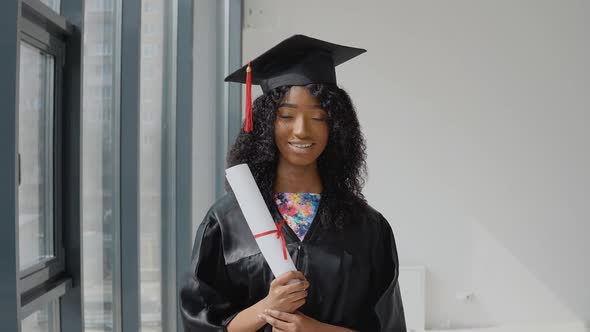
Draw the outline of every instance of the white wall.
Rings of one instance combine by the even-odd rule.
[[[426,319],[428,328],[493,326],[506,324],[590,321],[590,267],[587,259],[590,254],[590,174],[590,3],[586,1],[476,1],[472,0],[390,1],[298,1],[246,0],[244,4],[243,55],[244,63],[291,34],[301,33],[338,43],[367,48],[369,52],[337,69],[339,84],[352,95],[368,142],[369,179],[365,192],[370,203],[388,217],[396,234],[402,264],[427,266]],[[474,299],[466,303],[455,300],[456,293],[473,292]]]

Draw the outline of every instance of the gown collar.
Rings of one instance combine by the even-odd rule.
[[[288,225],[282,227],[282,231],[284,235],[288,237],[291,241],[289,242],[299,242],[304,243],[308,242],[312,239],[314,234],[314,230],[318,227],[316,224],[319,224],[321,219],[320,218],[322,211],[322,200],[320,200],[318,205],[317,210],[309,229],[306,234],[303,240],[300,240],[293,230]],[[282,221],[283,217],[278,208],[276,204],[272,204],[271,214],[275,223],[279,223]]]

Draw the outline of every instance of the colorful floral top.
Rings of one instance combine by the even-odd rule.
[[[321,195],[316,193],[276,193],[274,196],[275,202],[281,214],[286,222],[299,238],[302,241],[310,227],[315,216],[319,205]]]

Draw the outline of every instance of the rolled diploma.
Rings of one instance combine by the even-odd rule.
[[[277,229],[274,221],[264,201],[259,189],[247,164],[240,164],[226,169],[226,177],[235,195],[244,216],[253,235]],[[296,268],[289,254],[287,252],[287,260],[284,259],[281,239],[277,237],[275,232],[255,239],[264,257],[275,277],[290,271],[296,271]],[[290,283],[298,280],[291,280]]]

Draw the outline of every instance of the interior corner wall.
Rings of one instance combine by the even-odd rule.
[[[402,264],[426,266],[426,328],[449,328],[495,326],[511,324],[590,321],[590,267],[588,263],[590,224],[590,68],[590,4],[583,1],[520,0],[516,1],[427,0],[403,1],[302,0],[295,2],[264,0],[244,1],[243,59],[251,59],[291,34],[301,33],[339,43],[368,49],[368,53],[337,68],[338,82],[353,98],[368,145],[369,177],[365,192],[370,204],[382,212],[393,226]]]

